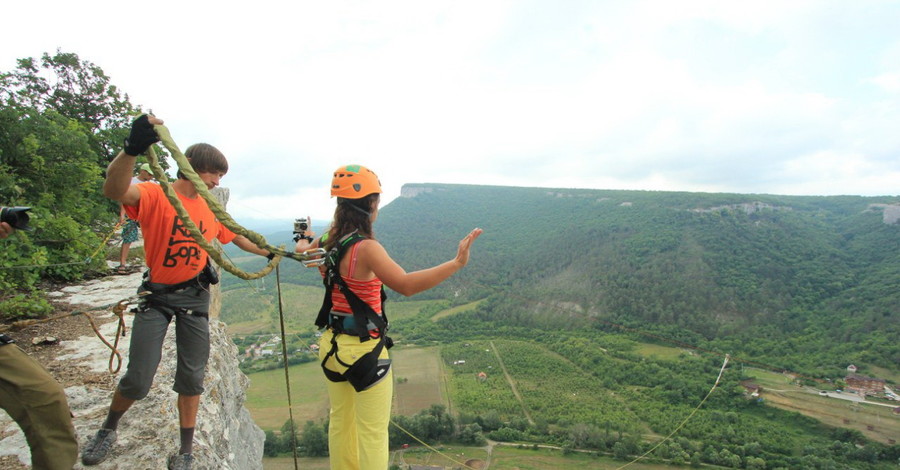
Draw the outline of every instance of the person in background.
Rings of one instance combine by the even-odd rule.
[[[124,149],[108,166],[103,194],[123,205],[127,215],[140,223],[143,235],[146,261],[149,269],[138,291],[150,291],[142,300],[132,324],[128,366],[116,389],[106,418],[100,429],[82,451],[82,464],[95,465],[106,459],[116,440],[119,421],[129,408],[148,394],[161,357],[163,342],[170,322],[174,319],[176,332],[177,364],[173,389],[178,395],[177,403],[180,431],[180,448],[167,459],[168,469],[189,470],[193,462],[193,439],[210,349],[208,313],[210,297],[208,286],[218,281],[208,259],[208,253],[196,243],[158,184],[130,184],[136,156],[160,139],[152,125],[164,123],[156,117],[143,115],[134,121]],[[259,248],[243,236],[234,234],[219,222],[191,181],[179,171],[177,180],[171,185],[193,221],[207,240],[217,239],[224,244],[232,242],[245,251],[273,259],[274,254]],[[215,188],[228,170],[228,162],[222,153],[210,144],[193,144],[184,152],[192,167],[209,189]]]
[[[375,238],[372,226],[377,218],[381,189],[381,184],[374,172],[360,165],[347,165],[334,171],[330,195],[338,198],[331,229],[319,239],[313,239],[313,232],[301,233],[295,249],[298,253],[321,247],[327,250],[336,249],[336,262],[323,268],[327,287],[329,278],[339,277],[327,291],[316,325],[326,329],[320,340],[320,358],[327,382],[330,401],[329,428],[330,467],[334,470],[385,470],[388,466],[388,429],[393,387],[388,350],[392,342],[386,337],[387,323],[383,308],[383,284],[406,297],[433,288],[468,264],[472,243],[483,233],[478,227],[460,241],[455,258],[433,267],[408,273],[392,259],[385,249]]]
[[[22,430],[31,451],[32,469],[71,470],[76,462],[78,454],[78,445],[66,396],[61,385],[50,375],[48,371],[16,345],[14,340],[5,334],[0,334],[0,406],[15,420]],[[16,230],[5,222],[0,222],[0,239],[6,238]]]
[[[139,239],[139,224],[134,220],[127,216],[124,206],[120,206],[120,218],[119,223],[122,224],[122,244],[120,254],[120,263],[116,271],[117,274],[129,274],[129,270],[127,264],[127,260],[131,244]],[[137,175],[131,179],[131,184],[138,184],[153,180],[150,165],[146,163],[141,166]]]

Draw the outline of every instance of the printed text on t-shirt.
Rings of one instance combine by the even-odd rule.
[[[179,258],[183,259],[183,264],[187,265],[191,264],[191,260],[199,260],[200,254],[200,248],[191,236],[189,231],[184,225],[182,221],[179,217],[174,217],[168,245],[163,263],[164,267],[175,267],[178,263]],[[206,230],[202,220],[198,223],[198,228],[201,234],[205,234]]]

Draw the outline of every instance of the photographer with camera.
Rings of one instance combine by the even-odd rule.
[[[14,340],[5,334],[0,334],[0,405],[20,426],[31,450],[32,467],[36,469],[71,470],[77,459],[78,451],[77,441],[66,396],[60,384],[51,376],[47,370],[16,345]],[[27,208],[10,208],[2,207],[0,213],[0,239],[5,239],[17,229],[27,229]],[[11,217],[9,209],[20,209],[13,212]]]
[[[383,307],[385,296],[383,284],[406,297],[433,288],[461,269],[468,263],[471,245],[483,232],[477,227],[459,242],[457,254],[454,259],[430,268],[408,273],[392,259],[384,248],[374,237],[372,226],[377,218],[381,189],[380,182],[374,172],[360,165],[347,165],[334,171],[330,196],[338,198],[332,225],[328,232],[318,239],[308,230],[299,231],[295,251],[302,252],[321,247],[328,251],[322,268],[326,290],[322,307],[316,320],[316,326],[326,329],[319,342],[321,366],[326,377],[330,401],[329,424],[329,443],[330,465],[333,470],[375,469],[382,470],[388,467],[388,430],[393,387],[388,350],[393,344],[387,336],[388,324]]]
[[[177,354],[177,366],[173,390],[178,393],[177,405],[180,429],[180,449],[168,458],[168,469],[190,469],[193,461],[193,439],[206,367],[210,351],[208,313],[210,297],[208,286],[219,281],[206,253],[194,240],[159,185],[151,183],[130,184],[136,157],[160,139],[153,126],[164,122],[153,116],[143,115],[134,121],[124,149],[108,166],[103,194],[123,205],[128,216],[139,222],[143,233],[146,261],[149,268],[138,291],[151,293],[143,297],[132,325],[128,367],[114,393],[107,417],[100,429],[82,452],[82,464],[95,465],[106,459],[115,441],[119,420],[134,403],[147,395],[161,358],[163,341],[170,322],[175,319]],[[224,244],[232,242],[245,251],[267,257],[275,256],[229,230],[219,222],[190,180],[179,170],[177,179],[171,185],[193,221],[209,242],[215,238]],[[208,144],[193,144],[184,152],[192,167],[209,189],[214,188],[228,171],[228,161],[219,150]]]
[[[29,231],[28,223],[30,219],[28,212],[32,208],[28,207],[0,207],[0,239],[6,238],[13,233],[15,229]]]

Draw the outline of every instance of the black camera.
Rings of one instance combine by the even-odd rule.
[[[295,219],[294,224],[293,235],[294,233],[293,241],[296,242],[303,238],[309,238],[302,235],[304,233],[309,229],[309,222],[308,218],[298,218],[300,219]]]
[[[30,218],[26,211],[31,210],[31,207],[0,207],[0,222],[5,222],[17,230],[29,230],[28,223]]]

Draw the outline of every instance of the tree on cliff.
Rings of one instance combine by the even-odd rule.
[[[18,59],[16,70],[0,74],[0,206],[31,206],[31,232],[20,231],[0,247],[0,311],[10,318],[44,315],[51,310],[37,284],[42,278],[68,281],[82,278],[86,272],[105,269],[103,240],[112,230],[117,213],[115,206],[101,194],[101,188],[106,165],[122,145],[129,121],[137,109],[110,81],[100,67],[71,53],[58,51],[53,55],[45,54],[38,60],[31,58]]]

